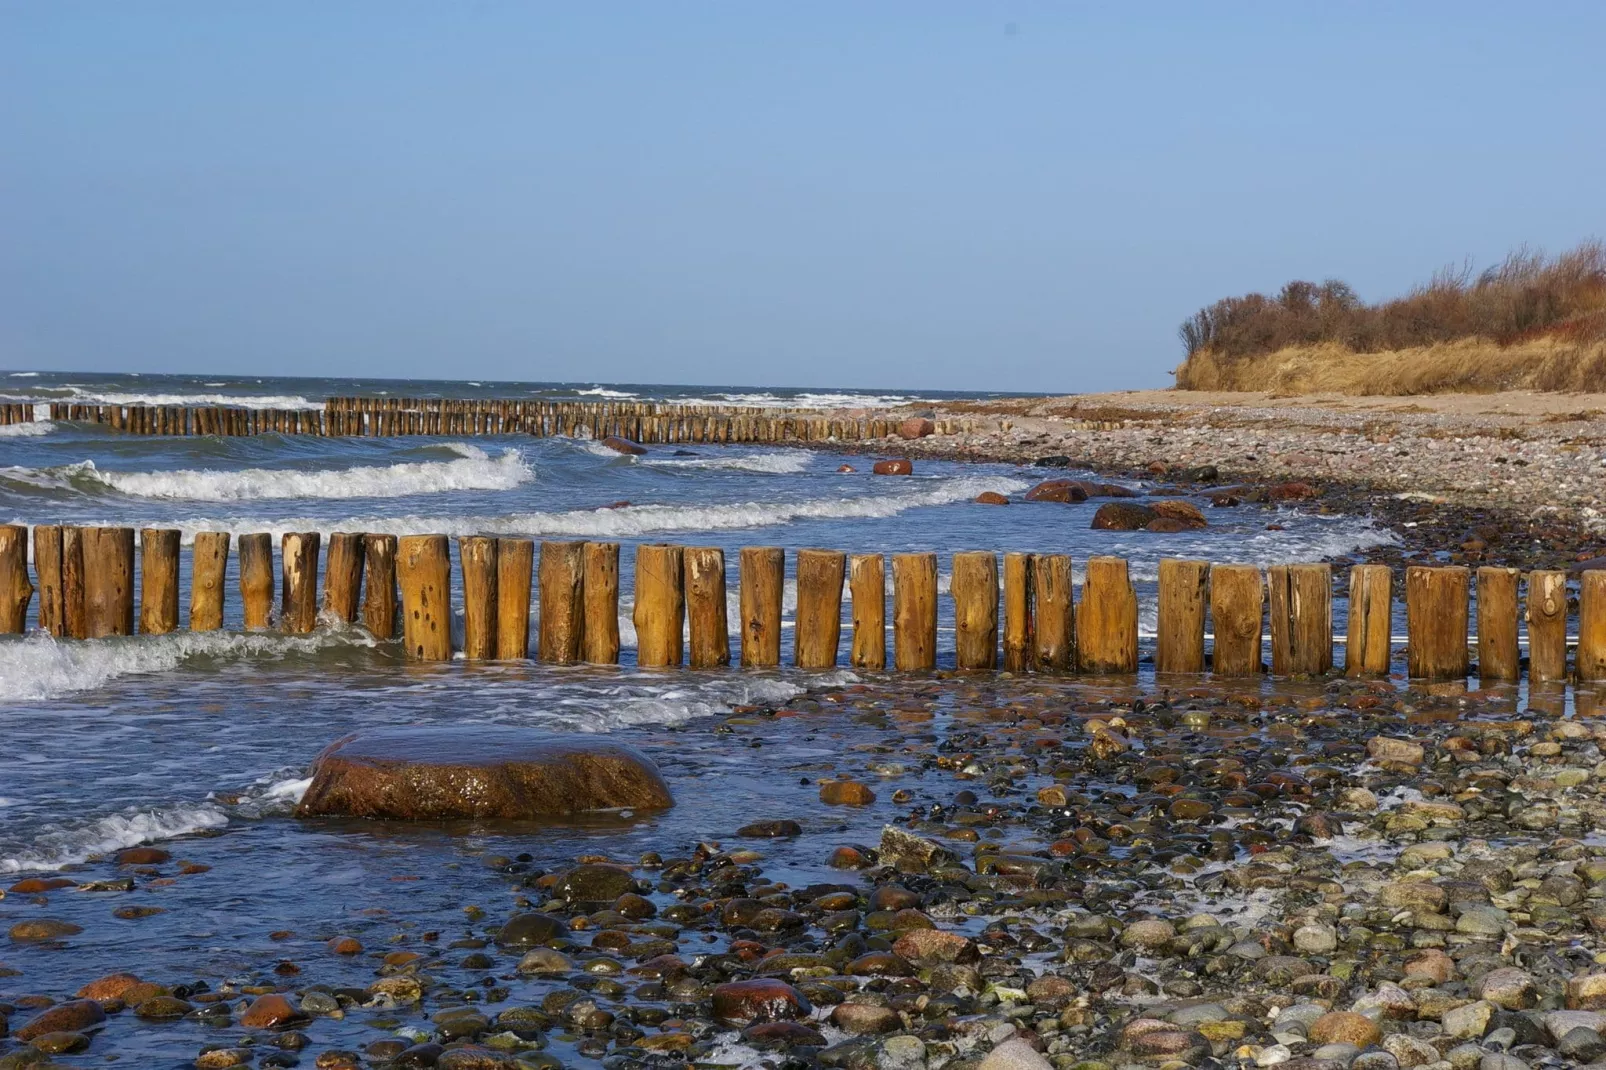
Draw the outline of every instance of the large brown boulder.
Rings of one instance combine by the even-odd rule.
[[[1124,531],[1133,531],[1142,530],[1158,519],[1158,514],[1152,509],[1144,505],[1133,503],[1112,503],[1100,505],[1090,524],[1093,529]]]
[[[1069,503],[1085,501],[1090,496],[1083,481],[1065,479],[1051,479],[1039,483],[1026,492],[1024,500]]]
[[[932,435],[935,431],[935,425],[931,419],[922,417],[909,417],[901,422],[898,428],[899,436],[906,439],[917,439]]]
[[[871,472],[876,475],[908,475],[913,473],[912,461],[906,459],[887,459],[874,462]]]
[[[600,440],[600,444],[616,452],[627,455],[644,455],[648,452],[646,448],[632,441],[616,436],[606,436]]]
[[[297,816],[343,816],[394,820],[525,819],[612,808],[659,809],[674,805],[669,791],[653,762],[634,748],[592,736],[557,736],[534,730],[502,726],[466,725],[374,729],[350,735],[329,746],[314,763],[312,783],[296,810]]]

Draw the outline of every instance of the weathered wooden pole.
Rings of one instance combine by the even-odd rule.
[[[452,658],[450,545],[447,535],[417,535],[400,537],[397,544],[396,571],[400,587],[404,642],[407,656],[426,661],[446,661]]]
[[[1477,571],[1477,621],[1478,669],[1480,681],[1515,681],[1520,677],[1519,616],[1519,569],[1496,566],[1482,566]]]
[[[1039,672],[1072,673],[1077,671],[1079,662],[1076,641],[1076,616],[1073,598],[1073,578],[1071,557],[1061,554],[1037,554],[1033,556],[1031,573],[1033,629],[1035,633],[1033,661]]]
[[[582,661],[586,621],[584,544],[580,542],[543,541],[540,548],[539,573],[539,613],[538,658],[543,662],[554,664],[573,664]]]
[[[66,636],[77,639],[88,638],[88,617],[84,593],[83,536],[84,528],[63,526],[61,530],[61,551],[62,617]]]
[[[88,638],[134,634],[134,529],[127,527],[92,527],[83,530],[84,602]]]
[[[1566,573],[1562,571],[1537,570],[1528,573],[1527,610],[1531,682],[1547,682],[1564,681],[1567,676],[1567,657],[1566,630],[1568,606]]]
[[[742,547],[739,558],[739,603],[741,618],[741,666],[746,667],[772,667],[780,664],[782,602],[784,593],[784,551],[777,547]]]
[[[1588,568],[1580,573],[1579,641],[1576,656],[1576,672],[1579,682],[1591,683],[1606,680],[1606,571]]]
[[[619,547],[617,543],[586,542],[583,549],[585,610],[584,622],[583,659],[590,664],[618,664],[620,645],[618,609],[619,591]]]
[[[64,604],[62,551],[63,535],[60,525],[36,525],[33,529],[34,565],[38,583],[39,603],[39,627],[58,638],[67,636]]]
[[[1081,603],[1077,617],[1079,662],[1082,671],[1097,674],[1128,674],[1137,672],[1138,652],[1138,607],[1125,559],[1106,556],[1099,556],[1088,559]]]
[[[464,622],[463,653],[467,660],[489,660],[496,656],[496,630],[498,609],[497,586],[498,571],[496,539],[490,536],[460,536],[457,541],[464,596]]]
[[[1465,566],[1432,567],[1412,566],[1407,568],[1405,580],[1408,643],[1407,648],[1408,674],[1410,678],[1441,680],[1466,677],[1468,668],[1468,648],[1467,641],[1469,572]]]
[[[179,621],[179,573],[180,531],[176,529],[146,529],[140,531],[141,566],[140,571],[140,609],[139,630],[141,634],[165,634],[177,630]]]
[[[1211,617],[1214,635],[1212,669],[1215,675],[1227,677],[1255,676],[1262,672],[1262,652],[1265,585],[1259,568],[1251,565],[1228,564],[1214,566],[1211,575]]]
[[[896,553],[892,557],[894,617],[894,665],[898,671],[927,671],[935,668],[938,600],[938,570],[936,553]]]
[[[1332,669],[1331,572],[1328,564],[1278,565],[1268,569],[1268,581],[1272,647],[1272,672],[1277,675],[1324,674]]]
[[[398,607],[396,564],[398,545],[397,537],[389,534],[365,534],[364,539],[364,589],[361,616],[363,625],[378,639],[389,640],[396,635]]]
[[[497,596],[496,657],[501,660],[518,660],[529,656],[530,611],[535,554],[534,540],[527,538],[505,537],[497,539]]]
[[[997,556],[991,551],[966,551],[953,554],[950,588],[955,607],[955,640],[956,668],[968,671],[989,671],[996,668],[999,628],[999,582]]]
[[[1347,639],[1345,647],[1345,672],[1350,677],[1388,675],[1391,656],[1392,607],[1392,573],[1387,565],[1360,564],[1351,567],[1347,613]]]
[[[363,590],[362,582],[365,554],[365,537],[363,533],[336,532],[331,534],[325,571],[324,607],[346,624],[356,623],[359,619]]]
[[[682,552],[679,546],[659,544],[644,544],[637,547],[635,577],[635,599],[633,619],[637,634],[637,664],[642,667],[676,667],[682,663],[685,613]]]
[[[320,546],[320,535],[316,532],[287,532],[281,538],[281,631],[293,634],[307,634],[316,627],[318,607],[317,592],[317,581]]]
[[[226,583],[225,579],[231,536],[226,532],[198,532],[195,537],[192,549],[191,595],[189,613],[189,629],[194,632],[217,630],[223,628]]]
[[[729,637],[725,566],[723,551],[716,547],[689,547],[684,550],[684,584],[689,633],[688,661],[691,668],[698,669],[729,665],[731,658]]]
[[[1157,672],[1198,674],[1205,671],[1205,627],[1209,585],[1210,565],[1205,561],[1167,558],[1160,561],[1158,579],[1157,639],[1155,666]]]
[[[1002,665],[1005,671],[1016,673],[1024,672],[1033,667],[1034,655],[1033,554],[1019,552],[1005,552],[1003,560],[1003,654]]]
[[[877,554],[853,554],[848,565],[852,621],[850,664],[854,669],[883,670],[886,664],[885,627],[886,612],[885,599],[884,556]]]
[[[21,634],[27,630],[27,613],[34,589],[28,570],[28,528],[22,525],[0,525],[0,634]]]
[[[846,555],[837,551],[818,549],[802,549],[797,553],[797,605],[794,640],[794,661],[798,667],[808,669],[828,669],[836,666],[841,632],[841,607],[846,569]]]
[[[261,630],[269,627],[274,596],[274,583],[271,534],[267,533],[253,533],[240,536],[238,545],[239,565],[239,582],[243,605],[244,627],[248,630]]]

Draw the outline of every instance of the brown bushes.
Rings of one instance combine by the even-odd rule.
[[[1344,282],[1289,282],[1275,298],[1254,294],[1218,301],[1184,322],[1179,332],[1189,354],[1176,374],[1179,389],[1313,391],[1405,394],[1443,391],[1542,390],[1606,390],[1606,246],[1596,240],[1553,258],[1523,250],[1475,277],[1469,267],[1443,272],[1407,296],[1375,305],[1364,304]]]

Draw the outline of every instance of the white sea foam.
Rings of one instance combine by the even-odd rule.
[[[0,859],[0,873],[55,870],[87,860],[91,857],[150,842],[169,839],[227,825],[228,817],[218,804],[208,802],[196,804],[178,804],[164,807],[132,808],[122,813],[104,816],[86,823],[50,826],[34,836],[30,845]]]
[[[0,642],[0,703],[41,701],[76,692],[97,689],[122,676],[167,672],[196,657],[275,657],[339,646],[376,646],[376,640],[362,630],[351,628],[294,636],[208,632],[178,632],[157,636],[139,636],[60,642],[41,632]]]
[[[0,437],[29,437],[49,434],[56,429],[55,424],[48,420],[35,420],[33,421],[4,425],[0,425]]]
[[[245,395],[214,393],[162,393],[106,392],[76,389],[71,395],[37,398],[36,403],[50,402],[99,405],[185,406],[217,406],[262,409],[322,409],[325,403],[297,395]]]
[[[449,515],[360,516],[335,520],[311,517],[275,518],[192,518],[175,523],[188,543],[197,531],[268,532],[277,538],[286,532],[358,530],[375,533],[408,534],[428,532],[452,535],[477,534],[527,535],[549,537],[630,538],[650,533],[747,529],[786,524],[802,519],[889,518],[911,509],[969,500],[986,490],[1010,493],[1024,490],[1030,484],[1007,477],[971,475],[927,480],[903,480],[903,489],[890,494],[804,500],[696,505],[645,505],[560,512],[535,512],[493,516]]]
[[[802,392],[782,395],[766,391],[741,393],[733,392],[718,392],[702,397],[690,397],[676,400],[691,404],[726,403],[759,407],[783,408],[888,408],[930,400],[913,395],[865,393],[844,391]]]
[[[35,371],[23,371],[17,372],[9,373],[9,377],[14,378],[36,378],[42,373]]]
[[[454,442],[449,448],[461,455],[454,460],[398,463],[393,465],[309,470],[288,469],[190,470],[139,472],[100,471],[87,462],[88,469],[75,466],[79,472],[123,494],[147,498],[222,501],[304,498],[324,499],[397,497],[465,490],[510,490],[535,477],[532,469],[518,450],[510,448],[494,458],[476,446]]]
[[[742,454],[721,453],[705,456],[664,456],[648,455],[637,458],[639,463],[662,468],[716,469],[775,474],[797,474],[806,470],[814,455],[804,450],[783,450],[783,451]],[[607,447],[599,447],[611,454]]]
[[[580,396],[594,396],[613,399],[634,398],[640,396],[633,392],[616,390],[600,386],[595,386],[591,388],[575,391]]]

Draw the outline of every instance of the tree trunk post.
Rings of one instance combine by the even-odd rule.
[[[362,624],[379,640],[389,640],[395,637],[397,628],[398,602],[396,568],[398,541],[396,536],[387,534],[365,534],[364,539],[364,588],[361,614]]]
[[[38,525],[33,528],[34,560],[35,571],[38,581],[40,628],[59,639],[67,635],[63,583],[63,528],[58,525]]]
[[[1328,564],[1272,566],[1268,571],[1268,580],[1272,646],[1272,672],[1276,675],[1321,675],[1332,669],[1331,572]]]
[[[316,532],[287,532],[281,538],[282,601],[280,627],[283,632],[293,634],[308,634],[316,627],[318,607],[317,590],[318,562],[320,547],[320,535]]]
[[[930,671],[936,667],[936,650],[938,591],[938,569],[936,553],[895,553],[892,558],[894,618],[894,662],[896,670],[906,672]]]
[[[1138,652],[1138,606],[1125,559],[1107,556],[1098,556],[1088,559],[1080,608],[1077,615],[1078,635],[1078,655],[1082,672],[1096,674],[1131,674],[1137,672]]]
[[[1036,668],[1039,672],[1073,673],[1079,670],[1076,638],[1076,615],[1073,597],[1072,559],[1067,554],[1034,554],[1031,568],[1032,626],[1035,633],[1033,659]]]
[[[587,620],[585,600],[585,544],[580,542],[543,541],[540,548],[539,570],[538,659],[544,663],[568,665],[581,662],[584,652],[584,639]]]
[[[139,630],[141,634],[166,634],[177,630],[179,621],[179,575],[180,531],[176,529],[147,529],[141,529],[140,606]]]
[[[886,619],[884,558],[882,554],[853,554],[848,565],[852,620],[850,663],[854,669],[882,671],[886,664],[886,646],[885,625]]]
[[[522,660],[529,656],[530,611],[535,554],[535,542],[528,538],[505,537],[497,539],[497,596],[496,657],[500,660]]]
[[[585,662],[596,664],[618,664],[620,648],[619,621],[619,548],[618,543],[586,542],[583,551],[585,573],[583,583],[585,597],[583,655]]]
[[[794,640],[794,662],[801,669],[830,669],[836,666],[841,634],[841,608],[846,570],[846,555],[838,551],[805,548],[797,553],[797,607]]]
[[[688,663],[692,669],[704,669],[729,665],[731,660],[729,636],[725,565],[723,551],[716,547],[689,547],[684,550],[684,584],[689,633]]]
[[[1351,567],[1347,611],[1347,637],[1345,653],[1345,673],[1351,677],[1388,675],[1391,657],[1392,611],[1392,572],[1388,566],[1375,564],[1360,564]]]
[[[396,572],[400,587],[404,642],[408,657],[423,661],[446,661],[452,658],[450,545],[447,535],[400,536],[397,543]]]
[[[683,658],[683,636],[685,613],[682,551],[679,546],[661,544],[638,545],[636,553],[634,623],[637,634],[637,662],[640,667],[679,667]]]
[[[497,540],[490,536],[460,536],[458,540],[458,554],[464,594],[464,657],[469,660],[492,660],[497,654],[498,578]]]
[[[951,561],[952,570],[950,588],[955,608],[955,636],[956,668],[965,671],[993,671],[997,666],[999,599],[998,557],[992,551],[966,551],[953,554]]]
[[[1469,572],[1465,566],[1433,567],[1412,566],[1407,568],[1405,580],[1407,620],[1408,677],[1414,679],[1443,680],[1466,677],[1468,669],[1468,646],[1467,641]]]
[[[1477,626],[1478,670],[1480,681],[1516,681],[1520,678],[1519,611],[1519,591],[1520,571],[1514,568],[1495,566],[1482,566],[1477,571]]]
[[[1579,682],[1590,683],[1606,680],[1606,570],[1588,569],[1580,573],[1579,639],[1576,657],[1576,671]]]
[[[1160,561],[1158,579],[1157,641],[1155,665],[1157,672],[1199,674],[1205,671],[1205,629],[1209,587],[1210,565],[1204,561],[1167,558]]]
[[[134,529],[129,527],[92,527],[83,530],[84,598],[88,638],[134,634]]]
[[[356,624],[360,617],[363,588],[362,580],[365,562],[365,535],[361,533],[336,532],[331,534],[325,570],[324,607],[346,624]]]
[[[1563,571],[1536,570],[1529,573],[1527,592],[1527,612],[1530,653],[1530,682],[1563,682],[1567,676],[1567,656],[1566,631],[1568,604],[1567,597],[1567,574]]]
[[[776,547],[742,547],[739,559],[739,602],[741,617],[741,666],[746,667],[774,667],[780,664],[782,602],[784,591],[784,550]]]
[[[196,632],[217,630],[223,628],[226,585],[225,578],[230,546],[230,535],[226,532],[198,532],[192,546],[192,568],[189,619],[190,630]]]
[[[1034,667],[1035,638],[1033,586],[1034,554],[1018,552],[1006,552],[1003,557],[1002,585],[1003,589],[1003,649],[1002,666],[1004,670],[1013,673],[1023,673]]]

